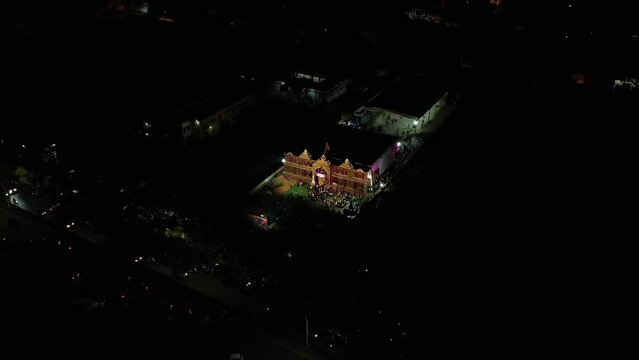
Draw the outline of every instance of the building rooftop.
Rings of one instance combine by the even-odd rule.
[[[370,100],[365,106],[382,108],[415,117],[419,117],[425,114],[430,108],[445,92],[444,88],[440,82],[429,77],[419,76],[402,76],[389,85],[385,90]]]
[[[397,137],[388,135],[372,133],[359,130],[335,126],[326,129],[322,132],[299,137],[301,144],[289,150],[293,155],[299,156],[306,149],[308,150],[313,159],[318,159],[324,152],[325,144],[328,142],[330,149],[326,151],[326,157],[334,165],[340,165],[345,159],[349,159],[355,168],[362,168],[366,170],[390,147],[397,142]]]
[[[313,76],[324,77],[329,84],[340,82],[350,76],[350,60],[337,55],[328,49],[317,49],[304,46],[298,46],[291,54],[288,58],[286,68],[289,74],[293,72],[297,72]]]
[[[173,133],[178,125],[186,121],[206,118],[236,101],[244,97],[256,92],[256,82],[246,78],[242,79],[238,74],[235,78],[231,79],[227,77],[213,82],[208,87],[198,83],[193,86],[199,90],[184,89],[181,93],[172,88],[167,90],[156,102],[156,107],[147,106],[147,110],[143,113],[143,120],[148,121],[153,124],[154,133],[168,135]]]
[[[256,86],[255,81],[247,77],[243,78],[239,77],[235,79],[225,79],[210,85],[210,91],[200,98],[173,109],[174,116],[179,122],[207,117],[239,100],[256,92]]]

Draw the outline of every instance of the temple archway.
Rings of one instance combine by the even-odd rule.
[[[313,165],[312,180],[311,184],[313,185],[317,184],[321,186],[325,186],[330,183],[330,163],[323,154],[320,159],[316,161]]]

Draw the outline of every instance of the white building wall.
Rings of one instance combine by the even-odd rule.
[[[218,126],[223,122],[232,122],[241,111],[246,108],[256,104],[256,94],[253,93],[241,99],[205,118],[201,119],[192,119],[182,123],[182,136],[185,145],[196,138],[201,138],[204,136],[204,132],[212,129],[213,127]]]

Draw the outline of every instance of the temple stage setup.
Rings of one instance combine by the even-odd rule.
[[[329,187],[336,191],[349,193],[355,195],[365,195],[371,191],[376,181],[388,168],[392,163],[400,147],[395,138],[390,136],[360,132],[347,131],[345,136],[342,130],[340,136],[332,136],[331,143],[327,142],[324,150],[324,154],[315,159],[306,149],[297,156],[290,152],[285,155],[284,161],[284,177],[291,181],[298,181],[320,187]],[[347,158],[333,157],[327,158],[326,154],[327,150],[331,153],[331,148],[346,154],[353,154],[361,162],[352,162]]]

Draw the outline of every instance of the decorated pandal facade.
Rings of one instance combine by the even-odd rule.
[[[347,159],[340,165],[331,164],[323,154],[318,160],[313,160],[307,149],[298,156],[296,156],[291,153],[286,154],[284,165],[285,166],[284,175],[288,180],[298,180],[309,184],[313,186],[332,187],[334,190],[349,193],[356,195],[362,195],[366,194],[368,187],[371,186],[373,177],[370,171],[365,171],[361,169],[355,169],[349,160]]]

